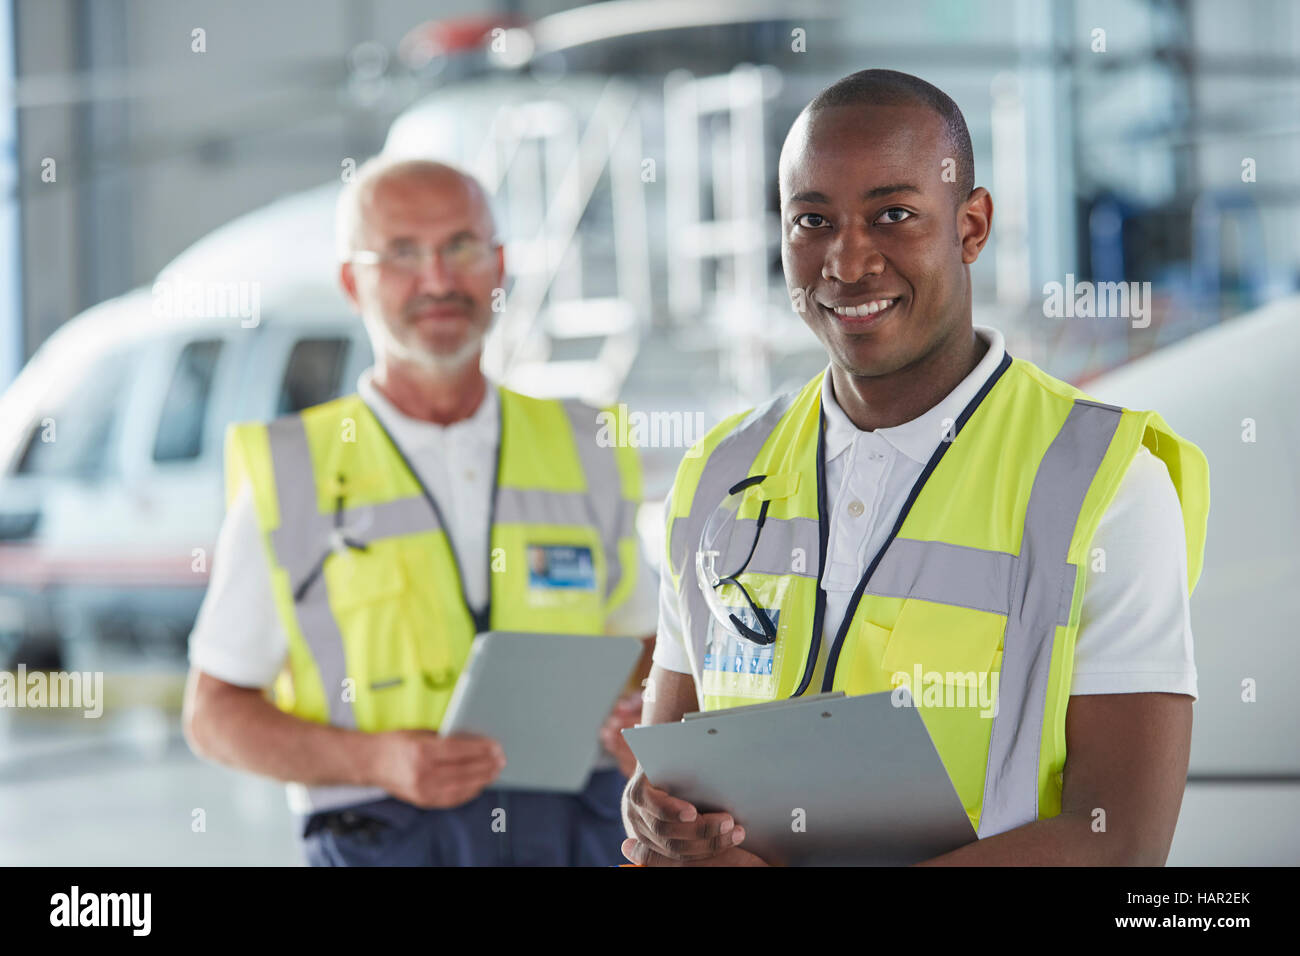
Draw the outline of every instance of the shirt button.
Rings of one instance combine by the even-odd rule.
[[[880,460],[884,457],[880,453],[876,452],[872,452],[868,457],[872,460]]]
[[[848,504],[848,511],[854,518],[862,515],[864,511],[864,506],[862,502],[858,500],[854,500]]]

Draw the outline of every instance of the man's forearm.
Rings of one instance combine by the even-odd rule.
[[[215,693],[204,695],[201,724],[191,730],[191,743],[201,755],[218,763],[285,781],[314,785],[341,784],[382,786],[378,779],[378,736],[307,721],[281,711],[258,692]],[[210,732],[209,728],[221,728],[219,733]]]
[[[1091,815],[1074,812],[1063,812],[1054,817],[1034,822],[966,845],[958,849],[918,864],[922,866],[985,866],[1008,865],[1034,866],[1047,865],[1084,866],[1095,865],[1163,865],[1164,857],[1156,854],[1155,849],[1143,849],[1119,832],[1094,832]]]
[[[631,693],[642,691],[646,680],[650,675],[654,645],[654,635],[649,635],[641,639],[643,647],[642,652],[624,688],[624,693]]]

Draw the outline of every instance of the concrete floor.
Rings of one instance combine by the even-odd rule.
[[[0,713],[0,865],[298,865],[302,863],[282,785],[206,763],[191,755],[180,733],[178,714],[140,707],[93,720],[12,711]],[[204,829],[196,833],[194,810],[202,810]]]

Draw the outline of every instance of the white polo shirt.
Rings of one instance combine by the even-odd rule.
[[[1072,694],[1167,692],[1197,696],[1187,585],[1186,548],[1180,503],[1165,464],[1143,446],[1128,468],[1094,535],[1092,547],[1105,549],[1106,572],[1087,574],[1076,644]],[[975,332],[989,347],[975,369],[945,398],[920,417],[898,426],[862,432],[850,421],[835,399],[829,368],[823,379],[822,402],[826,420],[825,445],[829,531],[826,568],[821,584],[826,593],[823,633],[811,688],[820,689],[829,650],[862,574],[889,534],[909,492],[943,437],[948,420],[955,420],[1000,363],[1006,350],[1003,337],[998,330],[976,325]],[[664,574],[660,582],[659,623],[654,662],[679,673],[691,673],[681,631],[681,613],[670,576]],[[705,633],[691,634],[695,660],[703,660]],[[695,673],[697,688],[703,675]]]
[[[230,507],[221,528],[212,561],[210,583],[189,640],[190,665],[232,685],[265,689],[271,685],[285,664],[288,644],[271,593],[268,564],[250,488],[246,484]],[[490,497],[499,429],[499,397],[491,382],[480,405],[469,418],[446,426],[407,417],[373,386],[373,369],[367,369],[358,379],[358,393],[395,440],[437,502],[448,524],[470,603],[481,608],[488,595],[488,569]],[[644,637],[655,631],[655,575],[638,547],[638,572],[635,592],[606,621],[606,634]],[[301,805],[291,784],[289,801],[297,810]],[[602,752],[600,766],[613,766],[612,758]]]

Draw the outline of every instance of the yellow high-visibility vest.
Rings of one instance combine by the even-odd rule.
[[[227,505],[250,483],[270,565],[273,596],[288,642],[288,664],[275,685],[276,704],[303,719],[369,732],[408,728],[437,730],[476,633],[487,629],[603,635],[607,616],[633,592],[638,565],[635,515],[641,496],[641,471],[635,449],[600,441],[600,411],[577,402],[534,399],[499,387],[501,426],[492,506],[488,608],[470,610],[463,595],[458,564],[438,508],[380,422],[358,395],[349,395],[264,424],[233,424],[225,437]],[[571,571],[563,586],[541,586],[536,565],[554,559]]]
[[[675,478],[668,518],[667,565],[681,604],[683,633],[707,635],[704,660],[686,640],[706,710],[834,690],[862,694],[908,687],[972,823],[981,838],[1060,813],[1065,724],[1081,605],[1094,531],[1141,444],[1166,464],[1180,500],[1185,528],[1189,594],[1201,572],[1209,504],[1208,465],[1201,450],[1176,434],[1157,413],[1106,406],[1023,360],[1006,357],[937,446],[887,543],[861,580],[830,648],[822,686],[810,686],[822,637],[825,595],[817,585],[827,550],[828,518],[824,504],[824,448],[820,374],[799,391],[722,421],[684,459]],[[710,574],[696,563],[702,534],[725,501],[737,506],[724,547],[712,560],[719,579],[743,564],[745,572],[713,589],[741,620],[755,621],[749,601],[764,611],[777,636],[771,645],[740,640],[718,626],[696,579]]]

